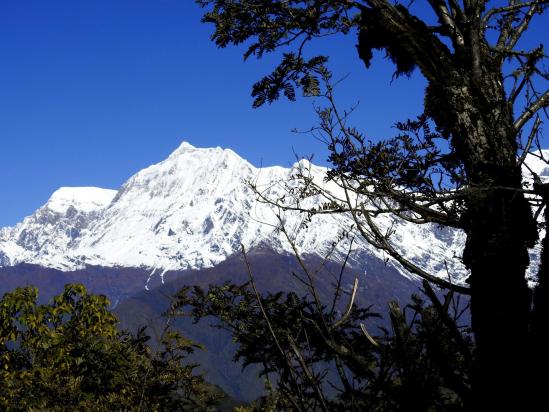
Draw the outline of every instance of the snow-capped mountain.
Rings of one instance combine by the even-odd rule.
[[[307,172],[315,182],[341,198],[341,188],[324,181],[326,169],[301,161],[288,168],[278,167],[256,168],[229,149],[213,148],[201,149],[184,143],[166,159],[135,174],[118,190],[94,188],[62,188],[53,193],[49,200],[33,214],[14,226],[0,229],[0,295],[16,287],[31,284],[37,286],[44,301],[61,292],[64,283],[84,283],[90,292],[108,295],[124,329],[130,330],[148,324],[170,305],[169,296],[175,295],[186,284],[205,288],[210,284],[228,282],[242,284],[248,279],[238,255],[242,243],[247,248],[257,286],[262,293],[284,291],[300,292],[300,284],[291,274],[300,272],[299,264],[290,256],[294,252],[284,233],[278,230],[277,209],[256,200],[256,194],[250,187],[250,181],[269,199],[282,199],[288,186],[295,186],[295,171]],[[380,216],[378,222],[384,231],[390,229],[392,245],[421,268],[445,278],[450,275],[459,283],[468,275],[460,260],[465,238],[463,232],[438,228],[434,225],[417,225]],[[319,272],[317,287],[323,299],[332,299],[333,288],[329,274],[339,273],[339,264],[346,256],[350,239],[339,235],[352,226],[352,218],[339,214],[314,215],[309,222],[304,214],[287,212],[280,216],[299,253],[307,254],[305,263],[316,269],[325,256],[329,256],[328,269]],[[384,314],[389,300],[407,303],[411,293],[417,292],[418,282],[399,265],[351,231],[350,235],[355,237],[348,270],[342,285],[350,288],[355,274],[366,274],[355,303],[360,306],[372,306],[374,311]],[[199,360],[213,382],[238,399],[250,400],[262,394],[263,384],[250,370],[242,371],[241,365],[231,363],[233,352],[228,338],[217,330],[189,323],[184,326],[185,335],[209,348]],[[549,181],[549,166],[535,157],[528,160],[529,168],[545,181]],[[317,207],[324,200],[312,197],[303,207]],[[537,266],[539,247],[532,250],[532,269]],[[525,179],[531,180],[531,173],[525,169]]]
[[[271,198],[282,197],[281,183],[290,181],[297,168],[305,168],[319,185],[330,185],[324,182],[325,169],[302,161],[289,168],[275,167],[256,168],[231,150],[218,148],[197,148],[184,143],[166,159],[135,174],[118,191],[95,188],[61,188],[40,208],[17,225],[0,229],[0,266],[12,266],[27,263],[68,271],[84,268],[88,265],[110,267],[135,267],[146,268],[161,276],[166,270],[182,270],[212,267],[239,252],[241,243],[248,249],[264,245],[279,253],[293,253],[285,234],[275,228],[278,223],[274,207],[258,201],[248,182],[253,182]],[[437,228],[433,225],[416,225],[400,221],[392,221],[388,216],[380,225],[387,227],[392,226],[394,246],[412,261],[446,278],[449,272],[458,282],[467,276],[459,258],[464,242],[464,234],[458,231]],[[300,253],[324,256],[328,255],[342,230],[351,227],[351,217],[340,215],[315,215],[309,223],[303,214],[286,212],[282,218],[289,236],[293,238]],[[357,237],[353,245],[353,262],[364,262],[370,257],[386,259],[385,255]],[[344,241],[339,243],[330,258],[341,261],[349,245]],[[327,188],[337,193],[337,186]],[[312,199],[310,206],[321,201]],[[389,260],[389,264],[399,265]]]
[[[0,228],[0,266],[8,266],[23,262],[42,263],[40,256],[47,257],[45,265],[55,267],[62,265],[68,259],[67,252],[76,246],[79,240],[88,232],[88,228],[98,219],[102,212],[110,203],[116,194],[116,190],[111,190],[92,187],[80,187],[76,188],[62,187],[53,193],[49,200],[33,214],[14,227]]]

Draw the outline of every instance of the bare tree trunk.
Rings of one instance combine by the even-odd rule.
[[[528,360],[527,347],[531,298],[525,277],[529,261],[528,250],[537,241],[537,232],[530,208],[523,194],[521,170],[517,162],[518,138],[514,124],[513,109],[507,99],[501,68],[501,59],[492,53],[484,37],[481,19],[482,4],[478,2],[465,2],[464,14],[470,18],[462,27],[451,51],[430,32],[426,25],[413,17],[401,6],[392,7],[382,0],[367,0],[372,9],[362,9],[362,28],[359,37],[359,55],[368,66],[374,49],[385,49],[397,67],[397,72],[409,74],[416,64],[428,82],[425,99],[425,113],[434,120],[440,132],[451,140],[454,153],[464,166],[468,191],[462,225],[468,234],[463,261],[470,270],[472,327],[477,345],[477,352],[473,391],[476,399],[475,410],[502,410],[516,402],[524,401]]]
[[[483,402],[483,406],[505,405],[512,401],[519,401],[523,396],[527,362],[528,323],[530,306],[530,295],[525,278],[525,271],[529,260],[523,234],[517,228],[516,222],[526,221],[529,217],[526,212],[521,213],[516,204],[521,200],[513,198],[512,193],[495,190],[471,201],[470,214],[470,225],[465,253],[465,262],[471,270],[471,305],[472,325],[478,349],[478,361],[474,381],[477,400]]]
[[[527,348],[531,296],[524,276],[529,263],[528,248],[532,247],[537,237],[537,233],[530,208],[521,190],[521,171],[516,158],[517,148],[516,133],[513,127],[511,110],[506,105],[501,79],[488,77],[482,84],[460,89],[467,91],[461,104],[456,106],[453,140],[457,152],[464,162],[471,191],[467,199],[468,213],[464,217],[467,230],[467,241],[463,260],[470,271],[472,326],[476,341],[478,353],[474,379],[474,392],[478,407],[504,407],[526,400],[525,393],[528,361]],[[485,104],[491,106],[487,111]]]

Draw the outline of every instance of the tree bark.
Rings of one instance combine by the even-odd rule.
[[[484,73],[480,79],[472,72],[455,79],[453,88],[441,87],[450,99],[448,109],[454,112],[439,123],[444,127],[450,127],[453,146],[464,163],[468,182],[471,190],[467,200],[467,213],[463,217],[467,233],[467,240],[464,252],[464,262],[470,271],[472,326],[477,346],[477,362],[473,379],[476,407],[503,408],[522,402],[526,399],[528,352],[527,347],[531,297],[525,276],[529,261],[528,248],[532,247],[537,237],[537,232],[530,208],[522,192],[522,179],[521,170],[517,163],[517,144],[511,109],[507,105],[501,79],[496,72],[490,73],[483,64]]]
[[[531,298],[525,275],[529,262],[528,248],[533,246],[537,238],[537,231],[529,205],[522,192],[522,177],[520,167],[517,163],[517,139],[514,127],[512,110],[507,103],[500,73],[492,69],[488,59],[481,66],[481,75],[473,70],[462,70],[458,76],[445,84],[430,83],[429,92],[431,114],[439,126],[451,136],[454,148],[465,167],[470,193],[467,199],[467,212],[463,217],[467,233],[467,241],[463,256],[465,265],[470,269],[471,303],[472,326],[477,346],[477,361],[473,379],[476,407],[502,408],[525,400],[528,357],[527,345]],[[440,106],[441,99],[448,99],[448,104]]]
[[[363,9],[362,14],[363,27],[359,35],[358,55],[369,65],[373,48],[385,48],[397,67],[397,72],[407,73],[416,64],[428,81],[425,100],[425,111],[435,122],[440,132],[451,139],[452,149],[464,165],[470,195],[466,200],[467,213],[462,218],[467,234],[464,262],[470,271],[472,326],[477,346],[477,359],[473,379],[473,410],[499,410],[524,400],[526,385],[527,346],[531,296],[524,276],[529,263],[528,248],[532,247],[537,239],[537,232],[530,208],[522,192],[522,177],[520,167],[517,163],[517,132],[514,127],[512,107],[507,102],[500,65],[490,54],[488,46],[481,37],[480,13],[476,13],[478,21],[470,21],[464,33],[465,43],[462,50],[452,52],[421,23],[400,6],[393,7],[380,0],[370,0],[371,9]]]
[[[525,380],[527,376],[528,353],[527,349],[530,302],[530,294],[525,277],[525,271],[528,264],[527,246],[524,241],[525,234],[516,228],[516,222],[526,222],[530,216],[525,212],[521,212],[518,206],[520,199],[514,199],[512,194],[496,189],[469,201],[470,224],[466,248],[464,254],[465,262],[471,271],[470,283],[471,287],[471,311],[472,325],[477,347],[477,360],[474,380],[476,399],[485,407],[503,407],[525,399]],[[502,179],[501,186],[508,184],[510,180]],[[508,171],[501,168],[501,173]]]

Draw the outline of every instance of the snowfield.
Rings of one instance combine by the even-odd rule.
[[[323,181],[326,169],[301,161],[291,168],[275,167],[256,168],[231,150],[218,148],[196,148],[185,142],[166,159],[135,174],[118,191],[91,187],[64,187],[54,192],[48,201],[33,214],[14,226],[0,229],[0,266],[14,266],[24,262],[69,271],[92,265],[112,267],[140,267],[150,269],[152,275],[162,275],[165,271],[212,267],[238,252],[242,243],[248,250],[258,246],[267,246],[280,253],[293,253],[285,234],[275,229],[278,219],[272,206],[257,201],[249,183],[253,182],[271,198],[282,197],[283,189],[275,182],[288,182],[297,167],[307,168],[316,183],[335,193],[340,189]],[[459,260],[466,236],[460,231],[398,221],[386,216],[378,221],[383,228],[394,227],[392,242],[401,253],[417,265],[444,278],[450,276],[458,283],[463,282],[468,273]],[[297,212],[286,212],[283,217],[287,231],[295,242],[300,253],[326,256],[343,229],[351,227],[352,219],[345,215],[315,215],[310,222],[305,222],[305,215]],[[369,258],[388,259],[385,255],[357,236],[353,245],[351,264],[358,267]],[[348,239],[337,244],[331,259],[342,260],[348,249]],[[549,177],[549,170],[543,162],[533,160],[529,164],[540,175]],[[322,199],[308,199],[306,206],[318,206]],[[400,266],[390,258],[387,264]],[[399,268],[404,277],[410,274]]]

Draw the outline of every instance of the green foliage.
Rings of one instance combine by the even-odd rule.
[[[295,100],[296,88],[301,89],[306,96],[315,96],[321,93],[318,77],[327,72],[325,66],[327,56],[315,56],[309,59],[303,57],[303,45],[310,39],[336,33],[348,33],[352,27],[357,25],[360,16],[349,15],[353,6],[350,2],[339,0],[319,0],[315,1],[285,0],[238,1],[226,0],[196,0],[202,7],[213,6],[204,14],[203,22],[215,24],[215,31],[212,38],[219,47],[225,47],[231,44],[250,43],[244,55],[245,59],[253,55],[258,58],[277,49],[296,44],[298,48],[297,52],[284,53],[280,63],[271,74],[264,77],[253,85],[252,93],[254,107],[262,106],[266,102],[271,103],[279,98],[281,93],[291,101]]]
[[[168,331],[163,335],[160,350],[154,352],[147,344],[149,339],[143,328],[135,335],[118,331],[116,317],[108,310],[109,302],[105,296],[89,295],[82,284],[67,284],[63,293],[53,298],[50,304],[44,305],[37,304],[38,290],[32,287],[20,288],[4,295],[0,303],[0,409],[13,411],[42,410],[203,410],[214,401],[214,395],[202,377],[194,373],[196,365],[184,363],[185,357],[199,347],[176,332]]]
[[[297,174],[280,199],[259,198],[287,211],[287,197],[293,201],[291,208],[307,213],[308,219],[317,213],[349,213],[361,238],[384,252],[410,272],[437,285],[471,296],[471,320],[477,346],[474,384],[477,409],[508,409],[508,399],[518,403],[536,396],[543,403],[545,393],[532,376],[544,373],[545,345],[540,339],[549,320],[549,312],[544,304],[547,286],[536,287],[534,303],[526,279],[530,251],[540,234],[531,209],[542,210],[548,200],[542,194],[528,189],[521,171],[537,176],[527,165],[527,158],[542,158],[540,137],[549,101],[543,44],[523,49],[530,24],[549,8],[546,0],[523,1],[428,1],[422,6],[422,17],[428,9],[432,16],[422,19],[413,14],[414,1],[404,3],[388,0],[198,0],[207,10],[203,21],[216,25],[213,40],[220,46],[249,43],[245,57],[272,53],[283,60],[272,73],[253,85],[254,107],[271,102],[283,94],[292,101],[296,96],[294,88],[309,84],[306,75],[317,76],[325,82],[321,92],[315,85],[304,93],[323,96],[327,109],[317,108],[321,125],[310,129],[312,136],[328,145],[334,167],[328,175],[346,194],[332,193],[323,185],[313,182],[307,169]],[[427,82],[421,118],[396,125],[400,135],[392,139],[370,141],[349,124],[350,111],[337,108],[324,56],[322,66],[307,66],[306,47],[315,38],[346,33],[356,32],[358,57],[369,68],[376,50],[384,52],[395,66],[395,75],[410,75],[416,67]],[[467,237],[461,261],[470,272],[468,287],[447,281],[412,262],[394,246],[393,227],[387,230],[380,225],[380,216],[416,224],[433,224],[462,230]],[[424,395],[422,382],[428,382],[436,389],[454,381],[451,399],[466,398],[458,384],[469,382],[464,375],[455,380],[441,362],[432,374],[424,375],[421,369],[407,368],[400,380],[385,380],[383,387],[393,382],[420,392],[419,400],[429,399],[440,408],[440,396]],[[433,324],[428,311],[417,312],[422,324],[414,326],[409,345],[431,351],[434,345],[424,332],[438,329],[439,323],[450,329],[440,308]],[[327,200],[318,210],[301,207],[304,196],[318,196]],[[440,349],[447,359],[458,355],[464,346],[456,333],[449,334],[457,352]],[[541,285],[547,278],[547,268],[543,264],[538,279]],[[432,366],[426,359],[424,366],[428,372]],[[408,410],[423,410],[421,404]],[[327,409],[319,397],[319,408]],[[537,200],[524,195],[537,194]],[[398,403],[399,393],[392,394]],[[444,385],[438,379],[444,377]]]
[[[470,397],[470,377],[472,362],[472,343],[467,331],[457,327],[457,320],[463,311],[452,293],[448,294],[442,302],[428,284],[424,284],[425,292],[431,300],[430,304],[416,295],[403,311],[395,302],[390,304],[390,319],[391,331],[381,328],[379,336],[371,337],[364,328],[364,323],[379,316],[367,310],[354,307],[346,316],[319,304],[310,296],[300,297],[293,293],[267,294],[259,300],[247,284],[240,286],[226,284],[222,286],[211,286],[208,290],[184,288],[177,297],[174,309],[198,319],[214,316],[220,321],[217,326],[229,330],[238,348],[235,358],[243,361],[244,367],[251,364],[258,365],[266,378],[268,394],[250,406],[255,410],[366,410],[389,411],[403,410],[426,411],[445,411],[462,410]],[[269,379],[277,384],[273,388],[270,384]]]
[[[218,46],[225,47],[231,44],[239,44],[252,40],[244,56],[246,58],[252,55],[259,57],[276,49],[281,46],[286,45],[303,38],[309,38],[323,36],[328,31],[335,31],[348,33],[351,27],[356,24],[356,20],[348,15],[349,10],[354,7],[353,3],[343,0],[273,0],[245,1],[223,0],[197,0],[198,4],[204,7],[212,5],[211,9],[204,14],[203,21],[207,23],[214,23],[216,28],[212,38]]]
[[[305,60],[302,56],[297,56],[293,53],[286,53],[281,62],[271,75],[266,76],[262,79],[254,84],[252,91],[252,96],[254,99],[253,107],[257,107],[261,106],[266,102],[271,103],[278,99],[281,91],[288,100],[293,101],[296,99],[295,86],[302,88],[304,96],[316,96],[320,94],[320,84],[318,79],[318,75],[324,76],[328,73],[325,67],[328,58],[321,56],[317,56],[309,60]]]

